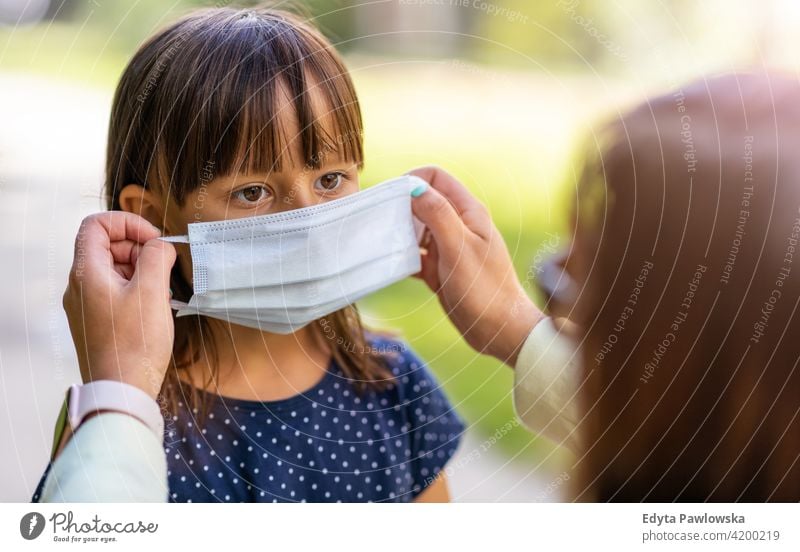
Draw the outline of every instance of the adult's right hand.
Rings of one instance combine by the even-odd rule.
[[[415,190],[412,209],[416,217],[426,225],[430,240],[422,243],[427,251],[422,260],[422,270],[420,276],[437,295],[449,318],[471,346],[480,352],[492,355],[513,368],[520,349],[533,328],[544,316],[527,295],[515,272],[508,250],[487,209],[455,178],[438,167],[424,167],[410,172],[428,182],[431,186],[421,193]]]
[[[161,232],[140,216],[122,211],[112,211],[92,215],[83,220],[76,239],[74,259],[63,301],[79,362],[82,379],[86,383],[96,380],[115,380],[136,386],[156,399],[163,382],[172,352],[174,329],[169,300],[169,275],[177,255],[172,244],[156,239]]]

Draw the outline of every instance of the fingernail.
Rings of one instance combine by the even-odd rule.
[[[429,187],[429,185],[426,181],[413,189],[410,193],[411,196],[415,198],[419,197],[427,191]]]

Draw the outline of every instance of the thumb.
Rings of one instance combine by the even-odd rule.
[[[131,280],[131,285],[139,287],[146,292],[168,296],[170,273],[177,256],[174,246],[170,243],[157,239],[150,239],[140,250],[136,263],[135,271]]]
[[[459,214],[446,198],[434,188],[428,186],[418,195],[412,198],[412,212],[429,230],[440,254],[445,254],[459,250],[463,245],[467,229]]]

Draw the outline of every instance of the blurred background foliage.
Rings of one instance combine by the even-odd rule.
[[[364,182],[371,183],[401,173],[418,164],[437,163],[456,173],[489,207],[511,250],[521,278],[534,298],[536,266],[556,241],[562,247],[568,244],[567,207],[581,159],[574,146],[593,136],[596,122],[650,93],[679,85],[690,75],[768,62],[793,68],[799,10],[792,1],[739,2],[672,0],[645,2],[633,0],[392,0],[369,2],[346,0],[312,0],[272,4],[306,12],[344,54],[358,88],[365,116],[367,159]],[[35,73],[54,80],[76,82],[111,93],[125,64],[140,43],[159,28],[192,8],[221,4],[199,0],[1,0],[0,5],[0,73]],[[461,341],[435,301],[419,281],[405,281],[367,299],[361,306],[373,325],[397,329],[428,360],[465,418],[487,437],[513,418],[511,399],[512,372],[492,360],[475,354]],[[517,427],[497,445],[510,457],[539,461],[552,453],[554,448]],[[242,7],[256,2],[236,2]]]

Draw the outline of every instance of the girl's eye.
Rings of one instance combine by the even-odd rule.
[[[241,189],[234,192],[233,197],[245,205],[252,206],[261,202],[269,197],[270,193],[269,189],[261,185],[253,185]]]
[[[341,185],[345,175],[339,172],[333,172],[325,174],[315,181],[314,186],[320,191],[324,193],[335,191]]]

